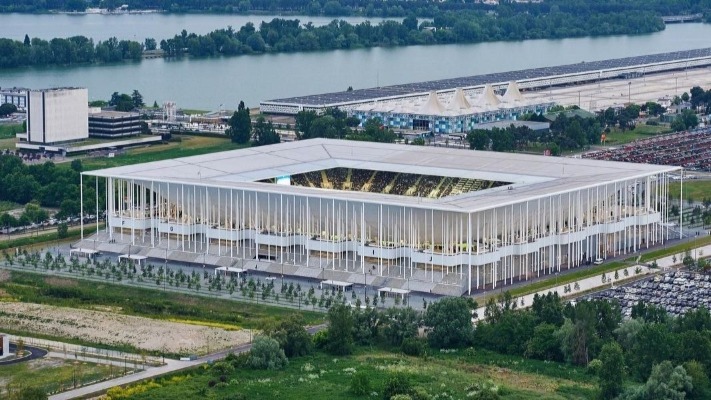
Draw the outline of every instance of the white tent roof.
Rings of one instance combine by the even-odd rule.
[[[455,111],[460,110],[466,110],[472,108],[472,105],[466,97],[462,89],[463,88],[456,88],[454,94],[448,103],[447,108]]]
[[[422,105],[418,111],[419,114],[426,115],[440,115],[444,113],[446,109],[444,105],[438,99],[436,91],[431,91],[426,102]]]
[[[525,100],[520,91],[516,82],[514,81],[510,81],[506,91],[502,99],[505,102],[512,103],[517,102],[521,102]]]
[[[497,107],[501,102],[495,93],[491,85],[487,84],[484,88],[482,92],[476,100],[474,105],[484,108]]]

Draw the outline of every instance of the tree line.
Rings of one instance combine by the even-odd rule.
[[[13,68],[31,66],[65,65],[118,62],[123,61],[140,61],[142,56],[143,46],[139,42],[127,40],[119,40],[114,37],[104,41],[100,41],[95,44],[92,39],[81,36],[76,36],[68,38],[55,38],[48,41],[37,38],[30,39],[26,34],[24,41],[0,38],[0,68]]]
[[[313,111],[302,111],[297,114],[295,120],[295,133],[297,141],[314,138],[325,138],[390,143],[394,143],[398,137],[393,130],[382,125],[379,120],[373,119],[366,121],[361,128],[357,128],[360,122],[357,118],[348,116],[346,112],[335,108],[329,108],[321,116]],[[244,103],[240,102],[238,108],[228,120],[228,128],[225,133],[233,142],[243,144],[250,143],[257,146],[279,143],[280,138],[272,123],[259,116],[254,123],[250,116],[249,108],[245,107]]]
[[[711,7],[711,0],[655,0],[651,1],[635,0],[622,2],[613,0],[600,1],[588,0],[567,1],[563,0],[549,0],[539,3],[521,3],[503,0],[496,5],[449,0],[437,1],[421,0],[390,2],[383,0],[243,0],[236,1],[224,0],[127,0],[123,1],[111,0],[92,0],[88,1],[76,0],[1,0],[0,5],[0,12],[84,11],[88,7],[96,7],[114,9],[125,3],[131,9],[153,9],[179,13],[190,12],[235,13],[294,13],[310,15],[343,16],[354,15],[374,17],[401,17],[412,15],[430,18],[443,11],[475,10],[496,12],[500,14],[519,13],[541,14],[556,11],[575,13],[595,13],[651,11],[660,15],[707,13]]]
[[[536,15],[529,14],[493,15],[472,11],[438,13],[432,21],[419,22],[417,18],[409,16],[401,21],[389,20],[374,25],[368,21],[353,25],[343,20],[335,20],[324,26],[314,26],[310,23],[302,25],[299,20],[276,18],[269,22],[263,22],[257,27],[250,22],[236,30],[231,27],[200,35],[183,30],[180,34],[160,42],[160,48],[170,56],[188,55],[197,57],[259,53],[274,53],[395,46],[485,42],[503,40],[517,40],[624,34],[635,34],[655,32],[665,28],[659,17],[649,11],[629,14],[623,12],[583,16],[579,14],[558,12]]]
[[[525,309],[507,292],[487,302],[482,321],[472,325],[472,316],[476,317],[477,303],[471,299],[450,297],[428,304],[424,312],[416,311],[409,307],[384,309],[351,307],[337,302],[327,313],[328,328],[310,337],[303,328],[303,322],[296,317],[267,326],[249,354],[229,357],[215,366],[217,372],[226,373],[238,368],[269,369],[276,370],[284,368],[291,358],[305,356],[317,350],[336,356],[345,356],[355,353],[360,346],[370,347],[374,346],[416,357],[466,348],[470,351],[487,350],[497,353],[583,368],[598,381],[594,397],[605,399],[641,400],[668,399],[708,399],[711,393],[708,375],[711,370],[711,314],[703,307],[678,317],[671,317],[661,308],[641,302],[633,307],[630,319],[623,320],[619,306],[616,302],[583,299],[574,303],[564,303],[556,293],[535,296],[530,308]],[[397,385],[388,380],[378,391],[386,400],[400,394],[417,397],[414,385],[401,375]],[[356,375],[351,378],[350,391],[357,395],[369,394],[372,390],[367,376]],[[500,398],[494,393],[488,393],[493,397],[475,397],[490,399]],[[419,334],[421,327],[426,333],[426,339]]]
[[[503,128],[494,128],[490,130],[482,129],[474,129],[466,135],[471,149],[478,150],[486,150],[502,152],[522,151],[532,146],[541,145],[550,150],[552,155],[558,155],[563,151],[582,149],[599,142],[603,129],[600,121],[595,118],[583,118],[577,115],[567,116],[565,112],[560,112],[550,125],[550,129],[545,131],[535,131],[526,126],[511,126]],[[534,121],[548,121],[540,114],[531,114],[523,119]]]
[[[368,21],[353,25],[343,20],[334,20],[328,25],[316,27],[310,23],[303,24],[298,20],[276,18],[269,22],[262,22],[258,29],[250,22],[236,30],[231,27],[216,30],[203,35],[183,31],[173,37],[161,40],[160,47],[168,56],[188,55],[193,57],[224,56],[258,53],[275,53],[413,45],[485,42],[503,40],[516,40],[647,33],[663,30],[665,25],[656,14],[648,11],[599,13],[588,15],[575,12],[564,12],[554,9],[549,13],[512,13],[491,14],[477,11],[441,12],[434,16],[433,20],[420,23],[414,16],[408,16],[401,21],[389,20],[374,25]],[[83,64],[141,60],[143,49],[152,50],[157,44],[155,39],[147,38],[143,43],[113,38],[96,43],[83,36],[45,40],[27,36],[24,41],[0,38],[0,68],[12,68],[30,66]]]
[[[24,164],[18,156],[7,155],[0,155],[0,201],[7,201],[22,204],[32,203],[44,207],[58,208],[57,218],[63,218],[80,214],[80,174],[83,168],[80,160],[73,160],[69,168],[58,166],[49,161],[42,164],[28,165]],[[0,216],[0,223],[1,227],[23,226],[33,222],[37,223],[47,219],[45,214],[40,218],[37,213],[26,213],[27,218],[17,219],[6,213]],[[97,193],[93,183],[85,182],[83,190],[85,204],[94,204]],[[99,182],[99,203],[103,205],[105,194],[104,183]]]

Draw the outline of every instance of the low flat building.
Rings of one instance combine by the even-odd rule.
[[[139,135],[142,131],[142,125],[139,113],[128,112],[108,111],[91,112],[88,117],[89,135],[93,137],[114,138]]]

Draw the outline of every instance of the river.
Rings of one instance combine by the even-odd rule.
[[[175,100],[179,107],[212,110],[220,108],[234,109],[240,100],[253,107],[258,105],[260,100],[344,90],[348,87],[363,88],[537,67],[706,47],[711,47],[711,24],[694,24],[669,25],[665,31],[647,35],[483,43],[462,45],[417,46],[303,53],[257,55],[204,59],[158,59],[112,65],[74,67],[30,68],[0,71],[0,87],[17,86],[36,88],[66,86],[88,86],[90,99],[108,99],[113,91],[128,92],[138,89],[147,103]]]

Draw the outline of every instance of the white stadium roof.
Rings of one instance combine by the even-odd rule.
[[[680,170],[676,167],[520,154],[478,151],[447,148],[325,139],[312,139],[260,147],[256,147],[85,172],[84,175],[143,181],[152,181],[289,194],[455,211],[477,211],[613,182],[646,177],[652,174]],[[264,179],[337,167],[512,182],[511,185],[433,199],[376,193],[281,185],[255,182]]]

